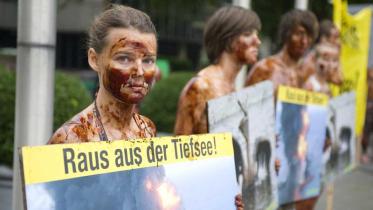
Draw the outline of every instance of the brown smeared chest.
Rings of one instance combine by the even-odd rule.
[[[286,67],[282,62],[277,60],[278,59],[270,58],[260,62],[262,63],[254,68],[252,73],[249,77],[247,81],[247,85],[252,85],[261,81],[268,80],[270,80],[274,83],[275,87],[281,85],[297,87],[298,85],[297,80],[298,82],[296,71],[295,69]]]
[[[210,77],[212,78],[204,79],[204,84],[199,83],[195,83],[191,85],[186,96],[186,101],[188,102],[188,106],[186,110],[188,110],[187,117],[192,117],[193,129],[193,133],[208,133],[207,124],[207,116],[206,112],[207,102],[212,99],[222,96],[226,95],[234,91],[231,83],[230,85],[227,81],[216,79],[214,81],[214,77]]]
[[[78,116],[79,122],[75,123],[77,124],[73,123],[72,124],[71,132],[80,140],[83,141],[87,141],[97,135],[98,132],[97,132],[99,128],[97,128],[94,122],[93,116],[93,112],[89,112],[85,115],[81,114],[83,115]]]

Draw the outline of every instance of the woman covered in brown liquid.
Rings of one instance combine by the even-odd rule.
[[[339,55],[341,46],[340,39],[340,35],[339,31],[333,23],[329,20],[323,20],[320,24],[320,30],[319,37],[317,41],[317,45],[320,46],[325,45],[330,48],[335,48],[338,52],[338,57]],[[301,67],[298,73],[299,78],[301,86],[304,86],[304,82],[313,74],[315,74],[317,70],[316,67],[316,48],[309,52],[301,62]],[[342,72],[340,66],[336,69],[335,69],[327,80],[329,82],[336,85],[341,85],[343,80]],[[332,54],[328,56],[333,56]]]
[[[107,140],[132,139],[150,137],[155,136],[156,130],[154,124],[147,118],[138,114],[134,111],[135,107],[145,96],[148,92],[153,82],[156,70],[155,62],[157,53],[156,31],[154,26],[149,17],[144,13],[135,9],[123,6],[113,6],[112,8],[104,12],[96,18],[89,31],[88,61],[91,68],[98,73],[99,81],[99,89],[95,101],[85,109],[63,125],[56,131],[48,143],[50,144],[83,142]]]
[[[329,87],[329,83],[336,85],[341,85],[343,81],[343,77],[339,62],[340,48],[340,36],[339,31],[333,23],[329,20],[325,20],[320,23],[320,32],[318,40],[318,43],[312,51],[308,53],[302,62],[299,76],[304,83],[302,84],[303,88],[307,90],[326,94],[331,97],[333,96]],[[297,203],[297,210],[303,210],[314,209],[315,206],[323,190],[323,185],[322,183],[320,195]],[[325,151],[332,143],[330,138],[327,134],[325,141],[323,150]]]
[[[328,83],[334,81],[333,78],[339,78],[340,73],[339,62],[339,49],[334,45],[327,43],[322,44],[318,44],[315,48],[315,62],[314,64],[315,72],[309,76],[306,82],[304,83],[303,88],[310,91],[318,92],[326,94],[331,97],[332,96],[330,88]]]
[[[309,11],[297,10],[297,9],[288,12],[282,16],[279,26],[278,34],[280,39],[281,49],[278,53],[262,60],[253,66],[248,75],[246,82],[246,86],[249,86],[265,80],[271,80],[274,84],[274,94],[276,95],[279,85],[295,87],[301,88],[299,73],[301,61],[303,57],[317,36],[318,32],[318,23],[314,14]],[[296,209],[302,209],[303,201],[293,203],[281,206],[279,209],[293,209],[296,203]],[[280,161],[276,158],[276,170],[278,170],[280,166]]]
[[[206,24],[204,32],[204,46],[211,64],[202,70],[186,84],[179,98],[178,108],[174,133],[178,135],[183,134],[192,134],[207,133],[208,129],[206,113],[206,104],[208,100],[229,94],[235,90],[234,83],[237,74],[243,65],[248,64],[254,64],[257,60],[258,50],[260,42],[258,35],[261,25],[259,18],[254,12],[237,6],[226,6],[221,8],[213,14]]]
[[[154,81],[157,67],[155,63],[157,52],[156,30],[150,19],[144,12],[128,7],[115,5],[96,18],[90,29],[89,38],[88,60],[90,67],[98,73],[100,86],[95,101],[85,109],[63,125],[55,132],[48,143],[52,144],[85,142],[105,140],[124,140],[140,138],[155,137],[156,129],[152,121],[147,118],[136,113],[136,106],[145,97]],[[131,173],[120,176],[115,173],[110,173],[117,190],[122,190],[123,194],[110,193],[111,198],[123,200],[124,209],[162,209],[158,200],[153,196],[148,196],[149,192],[143,190],[147,180],[151,180],[156,184],[162,183],[165,175],[162,167],[151,168],[140,170],[135,170]],[[98,202],[94,205],[104,203],[106,208],[113,209],[122,208],[122,204],[111,208],[113,201]],[[234,201],[238,210],[241,205],[241,198],[237,197]],[[176,206],[171,209],[181,209],[181,206]],[[82,185],[90,185],[85,183],[75,183]],[[96,209],[103,209],[97,205]],[[99,179],[94,183],[100,183]],[[60,199],[68,199],[61,196]]]
[[[275,94],[279,85],[282,85],[294,87],[300,87],[299,82],[298,73],[299,63],[317,36],[318,32],[318,24],[315,16],[311,11],[293,10],[288,12],[282,16],[279,27],[279,35],[281,46],[281,50],[276,54],[262,60],[255,65],[253,67],[250,71],[246,81],[246,86],[252,85],[261,81],[270,80],[274,83]]]
[[[153,82],[156,71],[155,63],[157,52],[156,30],[149,17],[141,11],[125,6],[113,5],[110,9],[106,10],[95,19],[89,31],[88,56],[88,61],[91,68],[98,73],[99,81],[99,89],[94,102],[63,125],[55,132],[49,141],[48,144],[73,143],[113,140],[124,140],[151,137],[155,136],[156,130],[154,124],[147,118],[135,112],[136,105],[146,96]],[[114,210],[127,209],[159,210],[164,209],[161,200],[156,196],[156,192],[147,190],[146,185],[149,181],[158,188],[165,180],[165,172],[163,167],[150,167],[139,170],[127,171],[105,174],[105,176],[90,176],[84,179],[72,179],[57,187],[47,188],[56,201],[56,209],[110,209]],[[174,209],[182,209],[177,204]]]

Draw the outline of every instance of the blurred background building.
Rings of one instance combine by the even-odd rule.
[[[70,70],[75,71],[88,69],[86,54],[86,32],[95,15],[102,11],[111,3],[117,3],[127,5],[141,10],[149,14],[156,26],[158,32],[159,52],[159,57],[169,60],[172,70],[194,70],[206,64],[207,60],[202,51],[202,38],[204,22],[217,8],[226,4],[231,4],[233,0],[206,0],[202,1],[194,0],[102,0],[58,0],[57,29],[56,66],[59,69]],[[275,1],[267,1],[253,0],[250,7],[257,12],[263,23],[263,28],[261,35],[264,42],[261,52],[261,56],[266,56],[276,49],[275,44],[276,35],[278,20],[283,13],[294,7],[294,1],[281,0]],[[17,30],[17,0],[0,0],[0,53],[3,55],[1,59],[4,61],[4,54],[7,55],[8,63],[13,68],[14,59],[8,57],[15,54]],[[315,0],[309,2],[309,8],[316,13],[319,18],[331,17],[331,4],[326,0]]]

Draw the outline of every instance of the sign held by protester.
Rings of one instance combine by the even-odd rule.
[[[214,207],[229,209],[234,209],[234,197],[238,194],[235,180],[232,138],[228,132],[221,134],[212,134],[155,138],[123,141],[102,142],[94,142],[79,144],[67,144],[27,147],[21,148],[21,159],[24,182],[24,191],[28,210],[77,209],[192,209],[207,209]]]
[[[355,160],[356,153],[356,148],[355,121],[356,117],[355,112],[356,100],[356,96],[354,92],[347,92],[330,100],[328,110],[327,137],[330,142],[327,148],[325,148],[323,157],[324,159],[325,170],[323,174],[326,181],[331,181],[338,176],[346,173],[355,167],[356,159]]]
[[[322,152],[325,139],[327,116],[327,112],[328,96],[324,94],[307,91],[290,87],[280,86],[278,91],[278,95],[276,109],[276,126],[278,141],[277,155],[281,163],[278,180],[279,203],[284,204],[313,197],[318,195],[320,191],[320,183],[321,179],[320,175],[322,170]]]
[[[245,209],[250,210],[268,210],[277,208],[277,185],[274,162],[275,160],[275,129],[274,110],[273,83],[266,81],[249,87],[237,92],[212,100],[208,101],[208,114],[209,132],[232,132],[235,156],[236,172],[236,179],[241,188]]]

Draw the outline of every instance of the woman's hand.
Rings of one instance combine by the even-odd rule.
[[[279,158],[276,158],[275,161],[275,169],[277,176],[279,174],[280,166],[281,168],[281,163]]]
[[[244,210],[244,205],[242,200],[242,196],[243,195],[239,194],[235,196],[235,202],[236,210]]]

